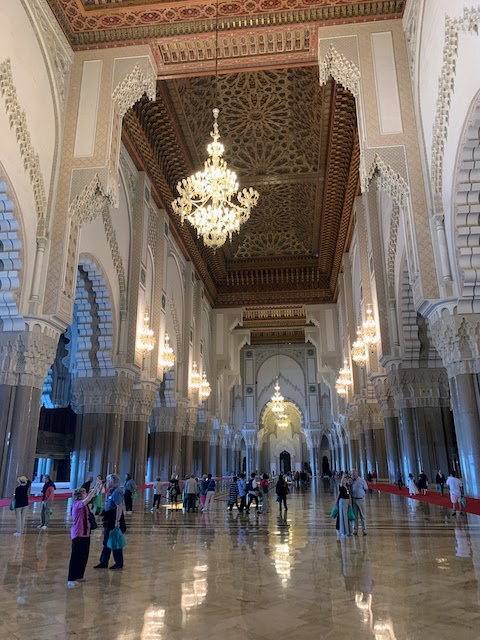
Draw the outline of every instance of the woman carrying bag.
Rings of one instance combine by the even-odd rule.
[[[351,510],[351,500],[349,483],[347,476],[343,476],[339,489],[339,492],[337,501],[338,509],[339,529],[341,537],[351,537],[349,521],[349,507]]]
[[[120,478],[114,474],[109,474],[106,480],[106,487],[109,494],[107,498],[103,515],[103,525],[104,529],[103,548],[99,563],[93,568],[100,569],[107,568],[112,550],[109,544],[109,540],[111,533],[114,529],[118,529],[123,533],[126,531],[125,520],[123,513],[123,505],[124,497],[120,487]],[[123,552],[122,548],[113,548],[113,555],[115,563],[110,569],[123,569]]]
[[[282,511],[282,502],[283,502],[285,510],[288,510],[286,498],[287,494],[288,496],[289,490],[287,484],[284,479],[282,474],[280,474],[276,486],[276,494],[277,498],[276,499],[279,504],[280,515]]]
[[[28,507],[28,494],[31,483],[26,476],[20,476],[18,479],[19,484],[16,488],[14,494],[14,498],[12,502],[13,506],[13,510],[15,511],[16,525],[16,531],[13,535],[18,537],[23,534],[25,527],[26,514]]]
[[[75,489],[73,493],[72,516],[71,536],[72,540],[72,545],[67,584],[68,588],[73,588],[85,581],[84,574],[89,555],[92,519],[95,524],[94,516],[87,505],[93,500],[96,490],[100,488],[99,482],[87,493],[84,487]]]

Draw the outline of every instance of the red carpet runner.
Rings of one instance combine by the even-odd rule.
[[[410,497],[408,493],[408,488],[404,486],[401,492],[397,486],[384,483],[376,483],[378,484],[369,483],[369,486],[374,490],[381,491],[400,496],[405,498],[429,503],[447,508],[451,511],[452,505],[448,492],[442,497],[438,491],[429,489],[426,496],[420,495]],[[480,499],[471,498],[467,496],[466,499],[466,506],[462,509],[466,512],[471,513],[476,515],[480,515]]]

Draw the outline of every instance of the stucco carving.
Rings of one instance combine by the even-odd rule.
[[[157,386],[150,383],[141,383],[140,386],[133,388],[128,405],[125,411],[125,419],[131,421],[148,421],[152,413],[152,409],[155,401]]]
[[[348,61],[346,57],[339,53],[332,44],[324,58],[319,62],[319,73],[320,85],[326,84],[330,75],[339,83],[352,92],[356,99],[360,96],[360,71],[354,64]]]
[[[445,311],[444,314],[430,321],[430,328],[432,340],[447,370],[449,377],[467,373],[480,373],[480,314],[456,315],[450,315]]]
[[[25,171],[28,173],[32,185],[38,221],[37,228],[37,235],[45,235],[46,195],[44,181],[40,166],[40,159],[32,144],[27,122],[26,113],[20,105],[13,79],[10,59],[7,59],[0,64],[0,94],[4,100],[6,112],[12,129],[14,129]]]
[[[102,217],[108,244],[111,252],[112,258],[118,279],[120,295],[120,311],[126,311],[127,307],[127,297],[125,273],[123,263],[118,244],[115,230],[113,226],[109,207],[108,203],[105,203],[102,209]]]
[[[451,99],[455,87],[456,63],[458,55],[459,39],[460,33],[478,35],[480,18],[480,7],[464,7],[463,16],[459,18],[451,18],[446,15],[445,24],[445,36],[443,52],[443,62],[438,83],[438,94],[436,104],[436,112],[433,127],[433,132],[431,162],[431,179],[433,193],[438,195],[442,193],[443,172],[443,164],[446,140],[448,135]]]
[[[372,161],[370,165],[363,175],[361,175],[362,191],[367,191],[370,183],[375,175],[378,179],[378,188],[387,193],[398,206],[404,208],[407,204],[409,196],[409,188],[406,180],[389,165],[385,163],[378,153],[375,153]]]
[[[156,76],[153,67],[149,65],[149,72],[145,73],[137,63],[133,69],[115,88],[112,95],[112,99],[117,105],[120,117],[122,118],[128,109],[140,99],[145,93],[150,100],[154,100],[156,95]]]
[[[131,397],[133,385],[133,376],[122,371],[116,375],[107,377],[97,376],[85,378],[77,378],[75,382],[73,394],[75,399],[75,405],[78,413],[83,414],[91,413],[114,414],[123,414]]]
[[[42,390],[45,377],[51,364],[54,360],[59,336],[59,331],[42,321],[35,319],[29,319],[23,331],[11,331],[0,332],[0,384],[31,386]]]
[[[387,379],[395,404],[397,410],[405,408],[450,406],[450,397],[449,384],[447,372],[444,368],[425,368],[407,369],[399,368],[401,369],[391,370],[387,375]]]
[[[20,278],[19,273],[22,268],[22,262],[20,254],[23,245],[19,236],[20,226],[15,214],[15,205],[7,192],[7,183],[1,179],[2,168],[0,164],[0,287],[0,314],[2,331],[23,331],[25,322],[19,312],[17,301],[17,297],[20,286]]]

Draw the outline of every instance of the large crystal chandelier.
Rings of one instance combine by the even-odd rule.
[[[256,205],[259,195],[257,191],[252,188],[244,188],[240,193],[236,174],[227,168],[227,164],[223,158],[224,147],[219,141],[220,137],[218,123],[219,108],[213,108],[214,123],[213,130],[210,134],[214,141],[207,146],[209,158],[205,162],[203,171],[183,179],[177,184],[178,198],[172,202],[173,211],[181,216],[182,224],[186,218],[192,225],[207,246],[216,249],[224,244],[227,239],[231,239],[233,233],[238,231],[241,224],[248,220],[252,208]],[[234,196],[238,199],[238,204],[233,201]]]
[[[202,374],[202,380],[200,384],[199,391],[199,395],[202,400],[206,400],[209,397],[211,393],[211,387],[207,379],[206,374],[204,371]]]
[[[364,321],[362,326],[363,330],[363,339],[366,345],[374,345],[378,343],[380,338],[377,332],[377,326],[375,321],[373,317],[373,312],[371,307],[367,307],[367,317],[366,321]]]
[[[175,362],[175,355],[173,349],[170,345],[170,341],[168,333],[166,331],[164,338],[164,344],[161,350],[159,359],[159,363],[163,370],[167,371],[172,368]]]
[[[365,342],[363,338],[361,327],[357,327],[357,338],[353,343],[351,349],[351,357],[354,362],[359,366],[363,368],[365,366],[368,359]]]
[[[285,409],[284,403],[284,399],[280,392],[280,388],[278,378],[276,380],[275,388],[274,386],[275,391],[271,399],[270,407],[272,411],[279,416],[284,413]]]
[[[344,366],[339,372],[339,377],[337,378],[335,387],[338,395],[343,396],[347,395],[349,386],[352,384],[351,372],[346,360],[346,358],[344,362]]]
[[[199,390],[201,382],[201,376],[197,369],[197,365],[195,361],[192,364],[192,370],[190,374],[190,381],[189,386],[192,390],[196,391]]]
[[[145,311],[143,320],[143,324],[141,329],[139,335],[137,346],[138,350],[141,352],[143,357],[153,350],[155,345],[155,340],[154,331],[150,327],[150,322],[149,315],[147,311]]]
[[[288,428],[289,424],[288,415],[284,412],[277,417],[276,423],[277,427],[284,429]]]

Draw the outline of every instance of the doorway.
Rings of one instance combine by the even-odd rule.
[[[290,453],[285,450],[281,452],[280,457],[280,472],[281,474],[285,474],[289,472],[291,472],[291,458]]]

